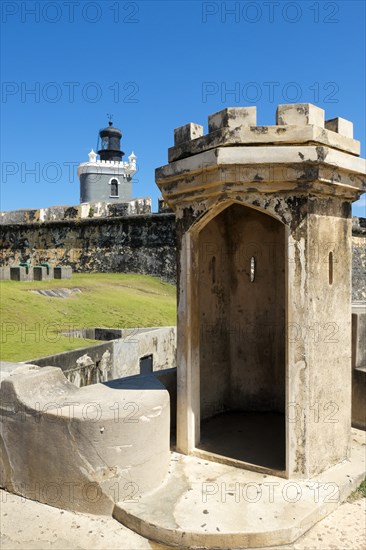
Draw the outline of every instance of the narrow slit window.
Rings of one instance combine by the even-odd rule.
[[[333,252],[329,252],[328,267],[329,273],[328,271],[329,283],[331,286],[333,283]]]
[[[214,255],[212,258],[212,284],[215,284],[216,280],[216,258]]]
[[[255,279],[256,271],[256,261],[254,256],[252,256],[250,260],[250,282],[253,283]]]

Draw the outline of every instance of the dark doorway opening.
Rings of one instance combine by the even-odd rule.
[[[255,209],[234,203],[212,219],[199,233],[199,286],[198,290],[200,329],[200,404],[201,436],[198,448],[216,454],[262,467],[282,471],[286,470],[285,419],[285,340],[286,336],[285,323],[285,227],[276,219]]]
[[[149,374],[153,372],[153,355],[151,354],[140,358],[139,364],[140,370],[140,374]]]

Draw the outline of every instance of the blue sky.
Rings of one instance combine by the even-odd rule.
[[[139,171],[134,180],[133,196],[152,196],[155,208],[159,192],[154,182],[154,169],[167,162],[167,150],[173,143],[173,129],[188,122],[197,122],[207,127],[207,115],[228,106],[257,105],[257,124],[274,124],[277,103],[311,102],[325,109],[327,119],[339,116],[353,121],[355,138],[362,141],[362,156],[365,156],[365,3],[361,1],[316,2],[254,1],[233,2],[145,1],[139,2],[107,0],[97,2],[76,0],[40,1],[2,1],[2,159],[1,210],[79,203],[79,184],[76,172],[76,164],[87,161],[89,149],[96,147],[98,130],[107,125],[107,113],[112,113],[114,124],[123,131],[122,148],[128,156],[133,149],[138,158]],[[365,199],[358,207],[354,205],[354,214],[365,216]]]

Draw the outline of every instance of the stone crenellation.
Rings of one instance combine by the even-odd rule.
[[[288,105],[278,105],[276,116],[276,125],[262,126],[257,126],[256,119],[256,107],[243,107],[227,108],[208,116],[208,132],[205,136],[203,126],[195,123],[189,123],[174,130],[174,146],[168,149],[168,158],[171,162],[221,146],[233,146],[237,145],[256,146],[270,143],[277,146],[286,145],[316,143],[350,153],[357,156],[360,154],[360,142],[353,138],[353,123],[340,117],[326,120],[324,110],[312,104],[302,104]]]

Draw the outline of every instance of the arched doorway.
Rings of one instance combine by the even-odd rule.
[[[285,446],[286,331],[285,311],[286,307],[286,241],[285,226],[273,217],[258,210],[234,203],[218,214],[202,228],[198,235],[198,245],[197,312],[200,330],[199,338],[200,440],[196,447],[207,452],[273,470],[286,471]]]

